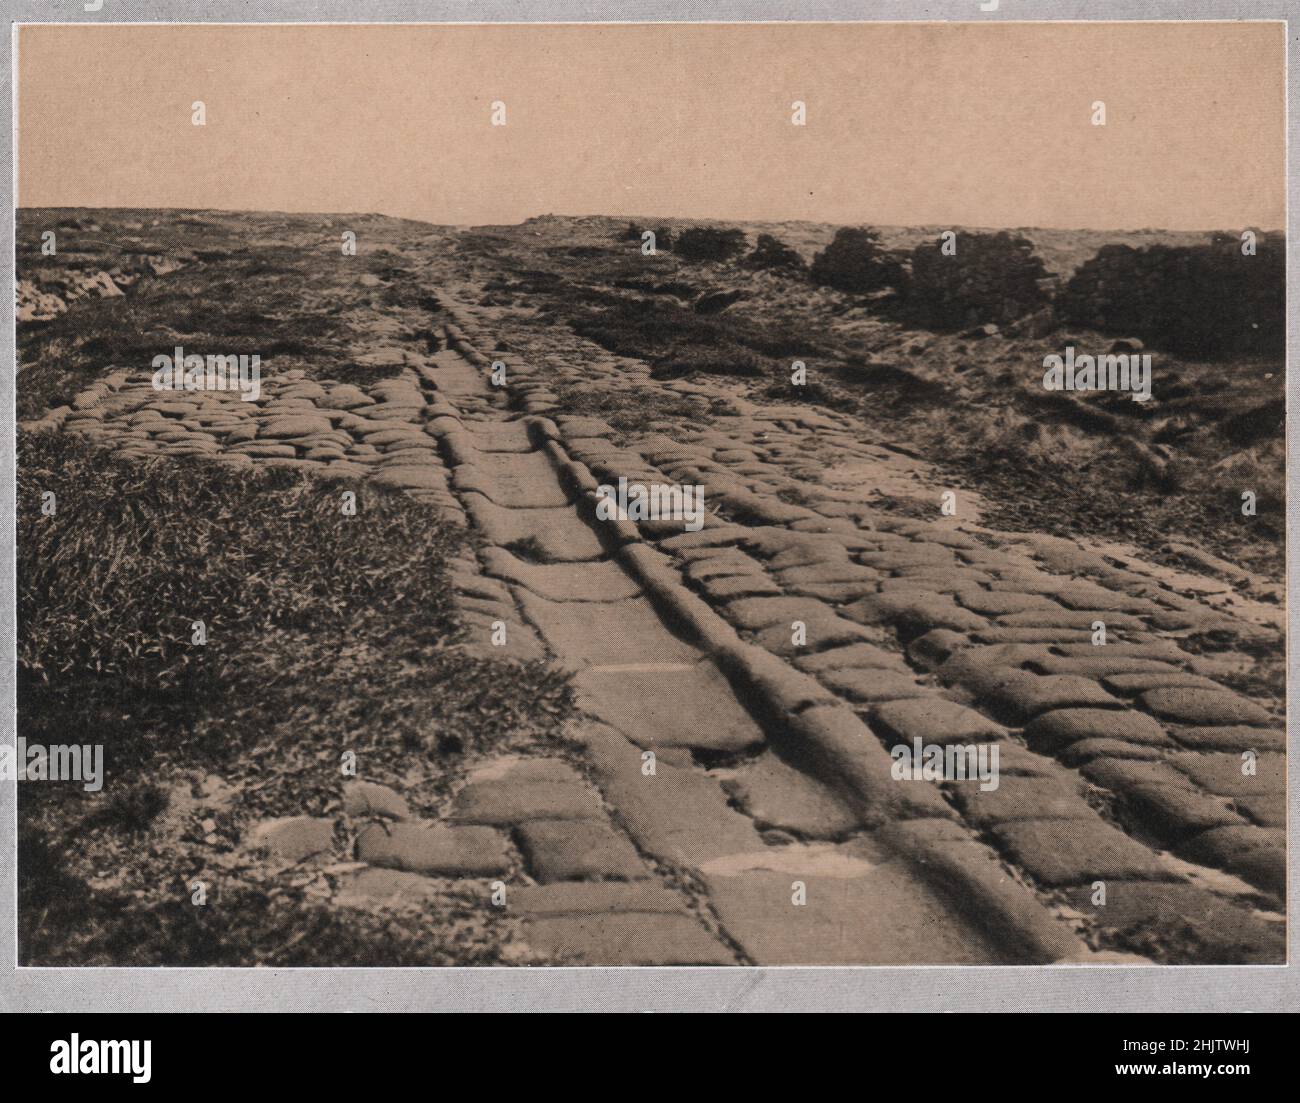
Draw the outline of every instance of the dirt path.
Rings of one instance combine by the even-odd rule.
[[[429,877],[481,878],[485,903],[521,917],[528,943],[561,958],[612,964],[839,964],[1103,961],[1105,945],[1158,961],[1278,960],[1282,936],[1284,773],[1281,703],[1232,691],[1249,681],[1252,646],[1277,640],[1265,610],[1236,611],[1213,580],[1148,566],[1062,539],[991,532],[961,496],[949,518],[926,468],[839,414],[750,402],[737,383],[654,382],[638,362],[601,360],[569,338],[470,305],[471,294],[443,292],[442,350],[431,356],[392,336],[361,357],[402,370],[365,388],[268,371],[258,403],[217,392],[158,395],[147,373],[115,372],[36,425],[82,434],[122,454],[288,466],[403,489],[471,530],[453,582],[476,645],[518,659],[544,657],[573,673],[583,718],[555,753],[477,759],[435,823],[410,820],[401,793],[362,783],[347,796],[359,867],[338,880],[336,903],[371,908],[420,896]],[[554,387],[571,381],[728,404],[706,430],[634,433],[561,411]],[[596,520],[594,490],[617,479],[703,487],[711,514],[699,533],[674,523]],[[998,745],[1000,784],[894,780],[889,748],[914,742]],[[264,824],[256,844],[307,854],[328,820]],[[933,520],[903,518],[872,505],[880,488],[935,503]],[[493,363],[506,365],[506,386],[491,385]]]

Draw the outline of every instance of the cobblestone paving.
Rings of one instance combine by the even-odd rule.
[[[1282,960],[1284,887],[1284,728],[1281,702],[1232,691],[1259,646],[1281,648],[1280,623],[1270,609],[1234,602],[1214,580],[1168,571],[1126,551],[983,527],[962,491],[956,517],[941,517],[934,474],[844,417],[803,406],[753,405],[734,383],[655,382],[644,364],[582,349],[578,340],[472,305],[472,286],[442,290],[441,351],[431,354],[382,336],[360,359],[401,372],[363,387],[265,370],[258,402],[215,391],[159,395],[146,372],[117,371],[29,427],[78,433],[121,455],[291,467],[404,490],[472,530],[453,579],[475,645],[521,659],[543,657],[573,672],[583,719],[555,754],[476,760],[436,820],[413,820],[400,792],[358,781],[344,793],[357,863],[334,897],[340,908],[419,898],[435,877],[477,878],[523,921],[526,941],[562,960],[617,964],[824,964]],[[575,382],[587,387],[658,388],[689,401],[728,403],[703,432],[628,435],[595,418],[563,415],[554,387]],[[594,490],[617,479],[703,486],[710,513],[698,533],[672,522],[595,521]],[[998,745],[1001,784],[893,780],[889,747],[922,742]],[[252,843],[298,859],[329,849],[332,821],[298,818],[266,823]],[[934,521],[909,520],[868,505],[863,486],[901,485],[936,504]],[[1207,632],[1230,646],[1200,654],[1184,645]],[[490,384],[492,363],[506,364],[506,386]],[[1096,621],[1105,622],[1106,645],[1093,644]]]

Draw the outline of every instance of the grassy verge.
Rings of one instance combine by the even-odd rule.
[[[415,811],[429,813],[466,757],[478,751],[554,739],[571,703],[566,683],[543,666],[481,659],[463,649],[447,580],[447,561],[465,535],[405,496],[364,491],[355,517],[343,515],[339,487],[289,471],[232,472],[215,465],[123,464],[57,433],[20,439],[18,514],[18,731],[31,744],[94,742],[106,747],[103,791],[87,794],[78,783],[27,783],[20,790],[20,951],[27,964],[467,964],[509,957],[510,927],[450,886],[414,920],[334,911],[323,903],[321,879],[277,877],[249,858],[241,840],[248,825],[267,817],[337,813],[343,752],[356,754],[359,775],[419,793]],[[197,879],[218,887],[219,906],[194,907],[187,886]],[[190,797],[215,786],[223,795],[209,806]],[[57,513],[42,515],[45,493],[54,492]],[[194,644],[194,624],[201,619],[208,642]]]

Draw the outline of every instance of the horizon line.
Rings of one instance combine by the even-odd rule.
[[[501,226],[521,226],[530,221],[547,218],[574,220],[599,218],[603,219],[660,220],[683,222],[745,224],[783,224],[815,226],[855,227],[859,226],[898,229],[961,228],[973,230],[1045,230],[1061,232],[1080,231],[1128,233],[1209,233],[1247,230],[1286,233],[1286,225],[1247,224],[1231,227],[1221,225],[1192,227],[1160,225],[1128,226],[1076,225],[999,225],[936,221],[882,222],[864,219],[845,222],[799,218],[733,218],[709,216],[632,213],[627,212],[570,214],[550,211],[526,216],[514,222],[439,222],[426,218],[372,210],[288,210],[275,208],[148,206],[66,204],[15,205],[14,211],[71,210],[140,211],[189,213],[252,214],[329,217],[379,217],[419,223],[438,228],[477,229]]]

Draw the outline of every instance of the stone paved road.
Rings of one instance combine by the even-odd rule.
[[[574,348],[582,342],[478,306],[473,286],[441,282],[440,351],[431,356],[395,336],[379,337],[360,359],[403,369],[365,388],[266,370],[258,403],[220,392],[158,395],[147,372],[116,371],[31,427],[79,433],[124,456],[206,457],[224,464],[289,466],[402,489],[473,530],[454,577],[460,608],[480,646],[517,658],[545,657],[573,673],[583,717],[564,752],[478,761],[436,823],[412,820],[400,793],[359,782],[346,795],[362,864],[338,890],[337,906],[375,908],[420,895],[437,876],[499,881],[532,946],[567,959],[614,964],[826,964],[1281,960],[1284,882],[1284,735],[1280,701],[1245,697],[1223,684],[1250,666],[1252,647],[1282,645],[1270,610],[1230,603],[1213,581],[1163,570],[1126,551],[981,527],[973,500],[960,493],[956,517],[941,517],[934,474],[838,414],[746,402],[737,385],[651,381],[646,365]],[[628,435],[597,419],[561,414],[554,386],[575,379],[590,387],[665,389],[680,397],[730,403],[705,432]],[[618,480],[703,486],[710,513],[698,533],[672,522],[602,522],[594,516],[595,487]],[[998,745],[1001,784],[894,780],[889,748],[912,743]],[[267,823],[258,843],[307,854],[329,824],[305,819]],[[898,485],[937,504],[933,522],[881,513],[865,490]],[[1210,655],[1184,649],[1188,635],[1211,631],[1232,644]],[[507,365],[506,387],[488,381],[495,361]],[[1095,622],[1105,622],[1107,643],[1094,644]]]

